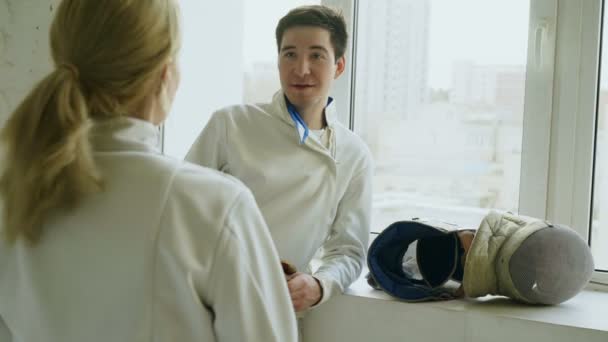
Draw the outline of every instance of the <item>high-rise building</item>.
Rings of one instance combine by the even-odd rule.
[[[483,106],[488,106],[505,109],[515,113],[517,117],[522,117],[525,86],[525,67],[521,65],[478,65],[471,61],[457,61],[453,63],[452,74],[452,84],[450,98],[450,103],[459,104]]]
[[[357,87],[359,88],[357,101],[358,111],[380,113],[403,119],[415,117],[417,108],[428,100],[428,51],[430,6],[428,1],[410,0],[388,0],[384,1],[363,1],[359,17],[357,65]]]

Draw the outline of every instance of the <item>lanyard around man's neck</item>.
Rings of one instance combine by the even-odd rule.
[[[285,95],[285,99],[287,106],[288,111],[291,117],[294,122],[299,138],[299,143],[304,144],[309,135],[310,131],[307,125],[299,113],[294,105],[290,102]],[[327,102],[326,107],[333,101],[333,97],[329,97]]]

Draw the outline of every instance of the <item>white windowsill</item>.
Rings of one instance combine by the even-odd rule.
[[[410,337],[412,341],[438,341],[447,339],[451,342],[466,341],[525,341],[532,340],[536,342],[549,341],[553,342],[570,341],[608,341],[608,293],[589,289],[582,292],[567,302],[554,306],[535,306],[523,305],[501,297],[488,296],[483,298],[421,303],[408,303],[397,300],[383,292],[372,289],[361,276],[342,296],[338,296],[317,309],[309,312],[302,322],[304,342],[343,341],[354,342],[359,341],[374,342],[403,340]]]
[[[490,296],[474,299],[467,299],[426,303],[422,304],[444,310],[471,311],[506,317],[567,326],[604,331],[608,333],[608,293],[594,290],[584,290],[572,299],[556,306],[535,306],[523,305],[502,297]],[[370,287],[362,277],[345,293],[348,295],[402,303],[406,305],[419,305],[422,303],[408,303],[402,302],[381,291],[377,291]]]

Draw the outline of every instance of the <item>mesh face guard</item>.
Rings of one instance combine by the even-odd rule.
[[[538,304],[558,304],[571,298],[575,295],[587,284],[591,277],[594,269],[593,257],[587,244],[576,232],[568,228],[555,225],[539,230],[528,237],[512,254],[509,264],[509,271],[514,287],[527,302]]]

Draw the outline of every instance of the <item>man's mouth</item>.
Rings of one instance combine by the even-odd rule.
[[[310,84],[292,84],[292,88],[293,87],[297,89],[306,89],[314,87],[314,85]]]

